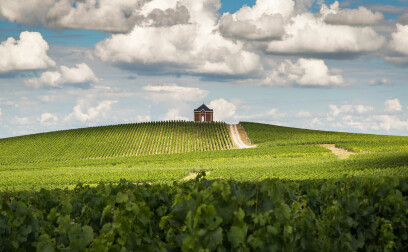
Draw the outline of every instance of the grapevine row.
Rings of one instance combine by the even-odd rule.
[[[84,159],[94,159],[138,156],[186,152],[221,150],[233,148],[226,124],[221,122],[199,123],[180,121],[166,121],[164,122],[153,122],[130,124],[116,125],[69,130],[38,134],[4,139],[0,139],[0,165],[9,165],[15,163],[34,163],[52,161],[62,161]]]

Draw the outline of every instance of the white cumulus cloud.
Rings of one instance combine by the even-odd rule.
[[[321,55],[332,54],[346,53],[355,54],[376,51],[384,44],[385,38],[376,33],[371,27],[354,27],[343,25],[334,25],[328,24],[321,18],[310,13],[302,13],[292,18],[289,23],[285,26],[285,34],[281,40],[276,40],[270,41],[266,50],[268,53],[275,53],[294,54],[298,53],[311,54],[323,54]]]
[[[57,121],[58,123],[58,116],[55,115],[47,112],[42,114],[41,115],[39,118],[36,119],[43,125],[54,125]]]
[[[266,52],[270,53],[287,54],[295,54],[299,53],[307,55],[319,55],[324,56],[331,55],[338,55],[342,53],[353,54],[357,54],[376,51],[385,43],[385,38],[377,33],[370,27],[361,27],[375,24],[385,18],[380,12],[373,12],[364,7],[356,9],[340,9],[337,1],[329,7],[323,3],[319,14],[309,12],[305,6],[311,6],[311,1],[297,1],[296,3],[292,0],[276,0],[272,1],[264,0],[258,0],[254,6],[250,7],[245,5],[241,9],[234,13],[224,13],[219,22],[219,29],[223,35],[240,40],[258,40],[266,42]],[[264,48],[263,44],[251,43],[256,47],[260,45]]]
[[[86,83],[92,83],[99,82],[99,80],[94,73],[90,67],[87,64],[83,63],[82,64],[78,64],[74,67],[70,68],[66,66],[61,66],[59,70],[54,72],[49,71],[42,73],[39,78],[35,78],[29,79],[25,81],[26,86],[34,88],[49,87],[61,87],[67,83],[73,84]]]
[[[66,117],[64,121],[68,121],[72,119],[75,119],[81,122],[88,122],[104,118],[106,118],[111,110],[113,104],[117,103],[117,101],[112,101],[108,100],[100,102],[99,102],[97,106],[92,107],[88,102],[80,100],[77,105],[73,108],[73,112]]]
[[[391,48],[397,52],[406,55],[408,55],[408,25],[404,25],[398,24],[396,25],[397,31],[391,34],[392,40],[391,38],[390,44]]]
[[[208,107],[214,110],[214,120],[217,121],[222,121],[230,119],[233,119],[236,113],[236,109],[237,109],[236,105],[222,98],[211,101]]]
[[[361,26],[365,26],[374,25],[383,20],[384,18],[383,14],[379,12],[373,12],[366,8],[361,6],[356,9],[340,9],[338,0],[329,6],[322,4],[320,12],[323,16],[325,22],[329,24],[342,25]]]
[[[394,112],[401,111],[402,109],[402,107],[398,98],[394,98],[396,99],[389,99],[384,102],[385,110],[385,111],[390,112]]]
[[[23,1],[5,0],[0,0],[0,16],[6,19],[11,22],[15,22],[22,23],[28,25],[38,25],[46,23],[46,18],[48,10],[57,2],[54,0],[27,0]]]
[[[222,19],[220,21],[220,29],[221,33],[225,36],[230,37],[241,39],[253,40],[276,39],[280,38],[284,34],[283,21],[283,17],[279,14],[269,15],[265,15],[260,18],[256,20],[238,20],[228,13],[223,15]]]
[[[25,31],[20,34],[19,40],[15,40],[14,38],[10,37],[5,41],[0,44],[0,73],[9,72],[9,71],[26,70],[42,69],[55,66],[55,62],[50,58],[48,57],[47,52],[49,49],[49,45],[43,38],[40,33],[36,32],[31,32]]]
[[[329,86],[342,85],[344,82],[342,75],[338,74],[338,70],[330,70],[327,66],[323,60],[317,59],[310,59],[300,58],[297,62],[293,63],[292,61],[288,60],[281,63],[277,68],[270,71],[267,77],[264,81],[264,85],[271,85],[286,86],[294,84],[301,86]]]
[[[180,115],[180,110],[178,109],[169,109],[165,116],[163,118],[164,121],[179,120],[187,121],[190,119],[186,117]]]
[[[278,0],[274,1],[266,0],[257,0],[255,5],[251,7],[245,5],[238,11],[232,14],[225,12],[220,20],[220,30],[223,35],[240,39],[254,40],[275,39],[280,38],[284,33],[284,21],[287,20],[291,13],[293,12],[295,4],[293,0]]]

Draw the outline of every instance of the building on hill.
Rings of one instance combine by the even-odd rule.
[[[202,104],[201,106],[196,109],[194,109],[194,121],[197,122],[209,122],[213,121],[213,110],[208,108],[205,104]]]

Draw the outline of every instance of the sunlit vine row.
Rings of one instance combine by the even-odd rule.
[[[18,163],[34,163],[50,161],[63,161],[83,159],[94,159],[120,157],[126,157],[159,154],[231,149],[232,144],[226,124],[221,122],[199,123],[180,121],[166,121],[164,122],[153,122],[96,127],[61,131],[16,137],[4,139],[0,139],[0,165],[8,165]]]

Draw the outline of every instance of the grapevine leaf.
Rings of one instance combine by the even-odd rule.
[[[46,234],[44,234],[39,237],[39,240],[36,247],[36,251],[39,252],[53,252],[54,250],[52,246],[51,240],[49,236]]]
[[[235,226],[232,226],[228,234],[228,240],[231,242],[232,246],[234,249],[238,247],[245,242],[246,233],[247,233],[246,227],[243,228]]]
[[[83,250],[84,249],[92,242],[94,236],[93,231],[93,229],[89,226],[84,226],[82,227],[78,224],[74,224],[74,225],[71,229],[68,235],[69,236],[70,244],[70,248],[73,249]]]
[[[128,197],[127,195],[122,193],[123,192],[119,192],[116,196],[116,202],[119,203],[124,203],[128,201]]]

